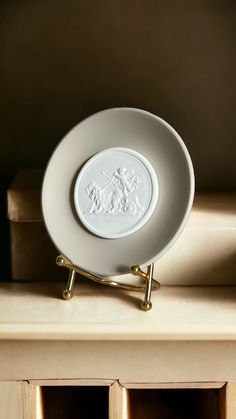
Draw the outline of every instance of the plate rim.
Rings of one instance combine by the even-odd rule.
[[[108,113],[120,111],[131,112],[136,112],[155,119],[167,128],[174,136],[184,154],[187,164],[189,175],[190,185],[188,199],[183,218],[173,236],[157,255],[156,255],[140,265],[142,269],[155,262],[163,256],[175,243],[183,231],[189,217],[193,203],[195,191],[195,176],[192,161],[188,149],[186,145],[176,130],[165,120],[149,111],[139,108],[122,106],[120,107],[112,107],[98,111],[82,119],[77,123],[63,136],[54,149],[46,165],[42,182],[41,197],[41,207],[45,226],[48,234],[57,249],[61,254],[61,250],[54,240],[49,230],[45,219],[44,212],[43,196],[44,194],[45,180],[48,168],[53,158],[61,144],[65,139],[68,136],[82,123],[88,121],[89,119],[104,113]],[[119,274],[113,272],[104,274],[95,271],[87,268],[88,267],[80,265],[80,267],[85,270],[92,272],[98,275],[109,277],[118,276],[123,276],[129,273],[129,271],[124,273],[120,272]],[[64,253],[62,254],[69,259],[71,259]]]

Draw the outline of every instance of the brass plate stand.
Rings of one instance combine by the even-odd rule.
[[[69,275],[67,284],[67,288],[63,292],[63,299],[70,300],[73,296],[73,290],[76,274],[76,272],[100,284],[113,287],[127,290],[132,291],[144,291],[145,295],[143,300],[141,303],[141,309],[145,311],[149,311],[152,307],[151,298],[151,293],[156,290],[160,288],[160,283],[153,278],[154,263],[150,264],[147,268],[147,272],[145,272],[141,269],[139,265],[135,265],[131,266],[130,271],[133,275],[138,276],[144,279],[145,283],[142,285],[133,285],[124,283],[120,283],[111,279],[99,276],[87,271],[82,269],[75,265],[69,260],[62,255],[59,255],[56,260],[57,265],[69,269]]]

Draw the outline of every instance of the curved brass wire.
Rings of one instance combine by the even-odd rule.
[[[142,285],[133,285],[125,283],[121,283],[107,278],[96,275],[81,268],[74,264],[62,255],[61,255],[56,258],[56,262],[58,266],[61,266],[78,273],[92,280],[93,281],[103,285],[110,286],[116,288],[123,289],[131,291],[146,291],[146,283]],[[133,275],[141,277],[148,280],[148,274],[142,271],[139,265],[133,265],[130,269],[130,271]],[[152,278],[152,286],[151,291],[159,290],[160,286],[159,282]]]

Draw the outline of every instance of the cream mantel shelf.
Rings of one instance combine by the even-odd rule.
[[[70,380],[83,379],[116,380],[127,385],[142,385],[148,383],[155,386],[159,383],[236,382],[236,287],[187,287],[163,286],[159,291],[153,292],[153,309],[149,312],[144,312],[139,309],[142,294],[114,289],[79,280],[75,286],[74,297],[71,301],[62,301],[61,296],[65,283],[5,283],[0,285],[1,296],[0,315],[0,380]]]
[[[236,286],[200,287],[189,287],[163,286],[159,291],[153,292],[153,309],[147,313],[139,310],[142,294],[114,289],[81,280],[75,285],[74,298],[70,301],[61,300],[61,294],[65,283],[1,283],[0,328],[0,419],[44,419],[55,417],[58,410],[64,409],[64,418],[67,414],[66,394],[84,394],[95,403],[94,392],[99,386],[108,389],[104,401],[109,419],[138,419],[158,417],[166,417],[163,413],[171,411],[176,418],[182,417],[177,411],[196,410],[199,418],[220,419],[236,419]],[[175,406],[176,394],[182,388],[184,394],[185,389],[192,389],[195,403],[189,407],[181,406]],[[57,400],[48,398],[50,386],[54,388],[61,402],[59,409]],[[160,389],[170,389],[168,400],[161,397]],[[47,416],[47,405],[51,410],[52,416]],[[77,414],[78,407],[75,403],[74,410]],[[155,400],[151,394],[154,388]],[[87,417],[95,417],[92,413]]]
[[[159,291],[153,292],[153,309],[149,312],[143,312],[139,309],[142,294],[111,289],[88,282],[80,281],[75,285],[74,298],[70,301],[65,301],[60,298],[64,284],[52,283],[5,283],[0,286],[1,297],[0,314],[0,340],[40,340],[109,341],[236,341],[236,286],[220,287],[189,287],[163,286]]]

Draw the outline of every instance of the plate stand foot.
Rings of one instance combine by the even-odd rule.
[[[73,296],[73,289],[76,275],[76,271],[72,269],[70,269],[69,274],[67,285],[67,287],[63,292],[63,299],[66,300],[70,300]]]
[[[158,288],[160,287],[159,283],[153,279],[154,267],[154,263],[153,263],[148,266],[147,271],[148,272],[145,272],[141,269],[139,265],[133,265],[131,268],[131,273],[133,273],[133,275],[140,276],[146,280],[145,290],[145,294],[144,299],[141,304],[141,309],[144,311],[148,311],[152,309],[151,296],[152,290],[156,290],[157,288],[153,287],[153,280],[157,285],[158,283]]]
[[[147,271],[147,275],[146,284],[145,295],[144,299],[141,304],[141,308],[143,311],[147,311],[151,310],[152,306],[151,300],[152,286],[152,281],[154,269],[154,265],[153,263],[149,265]]]

